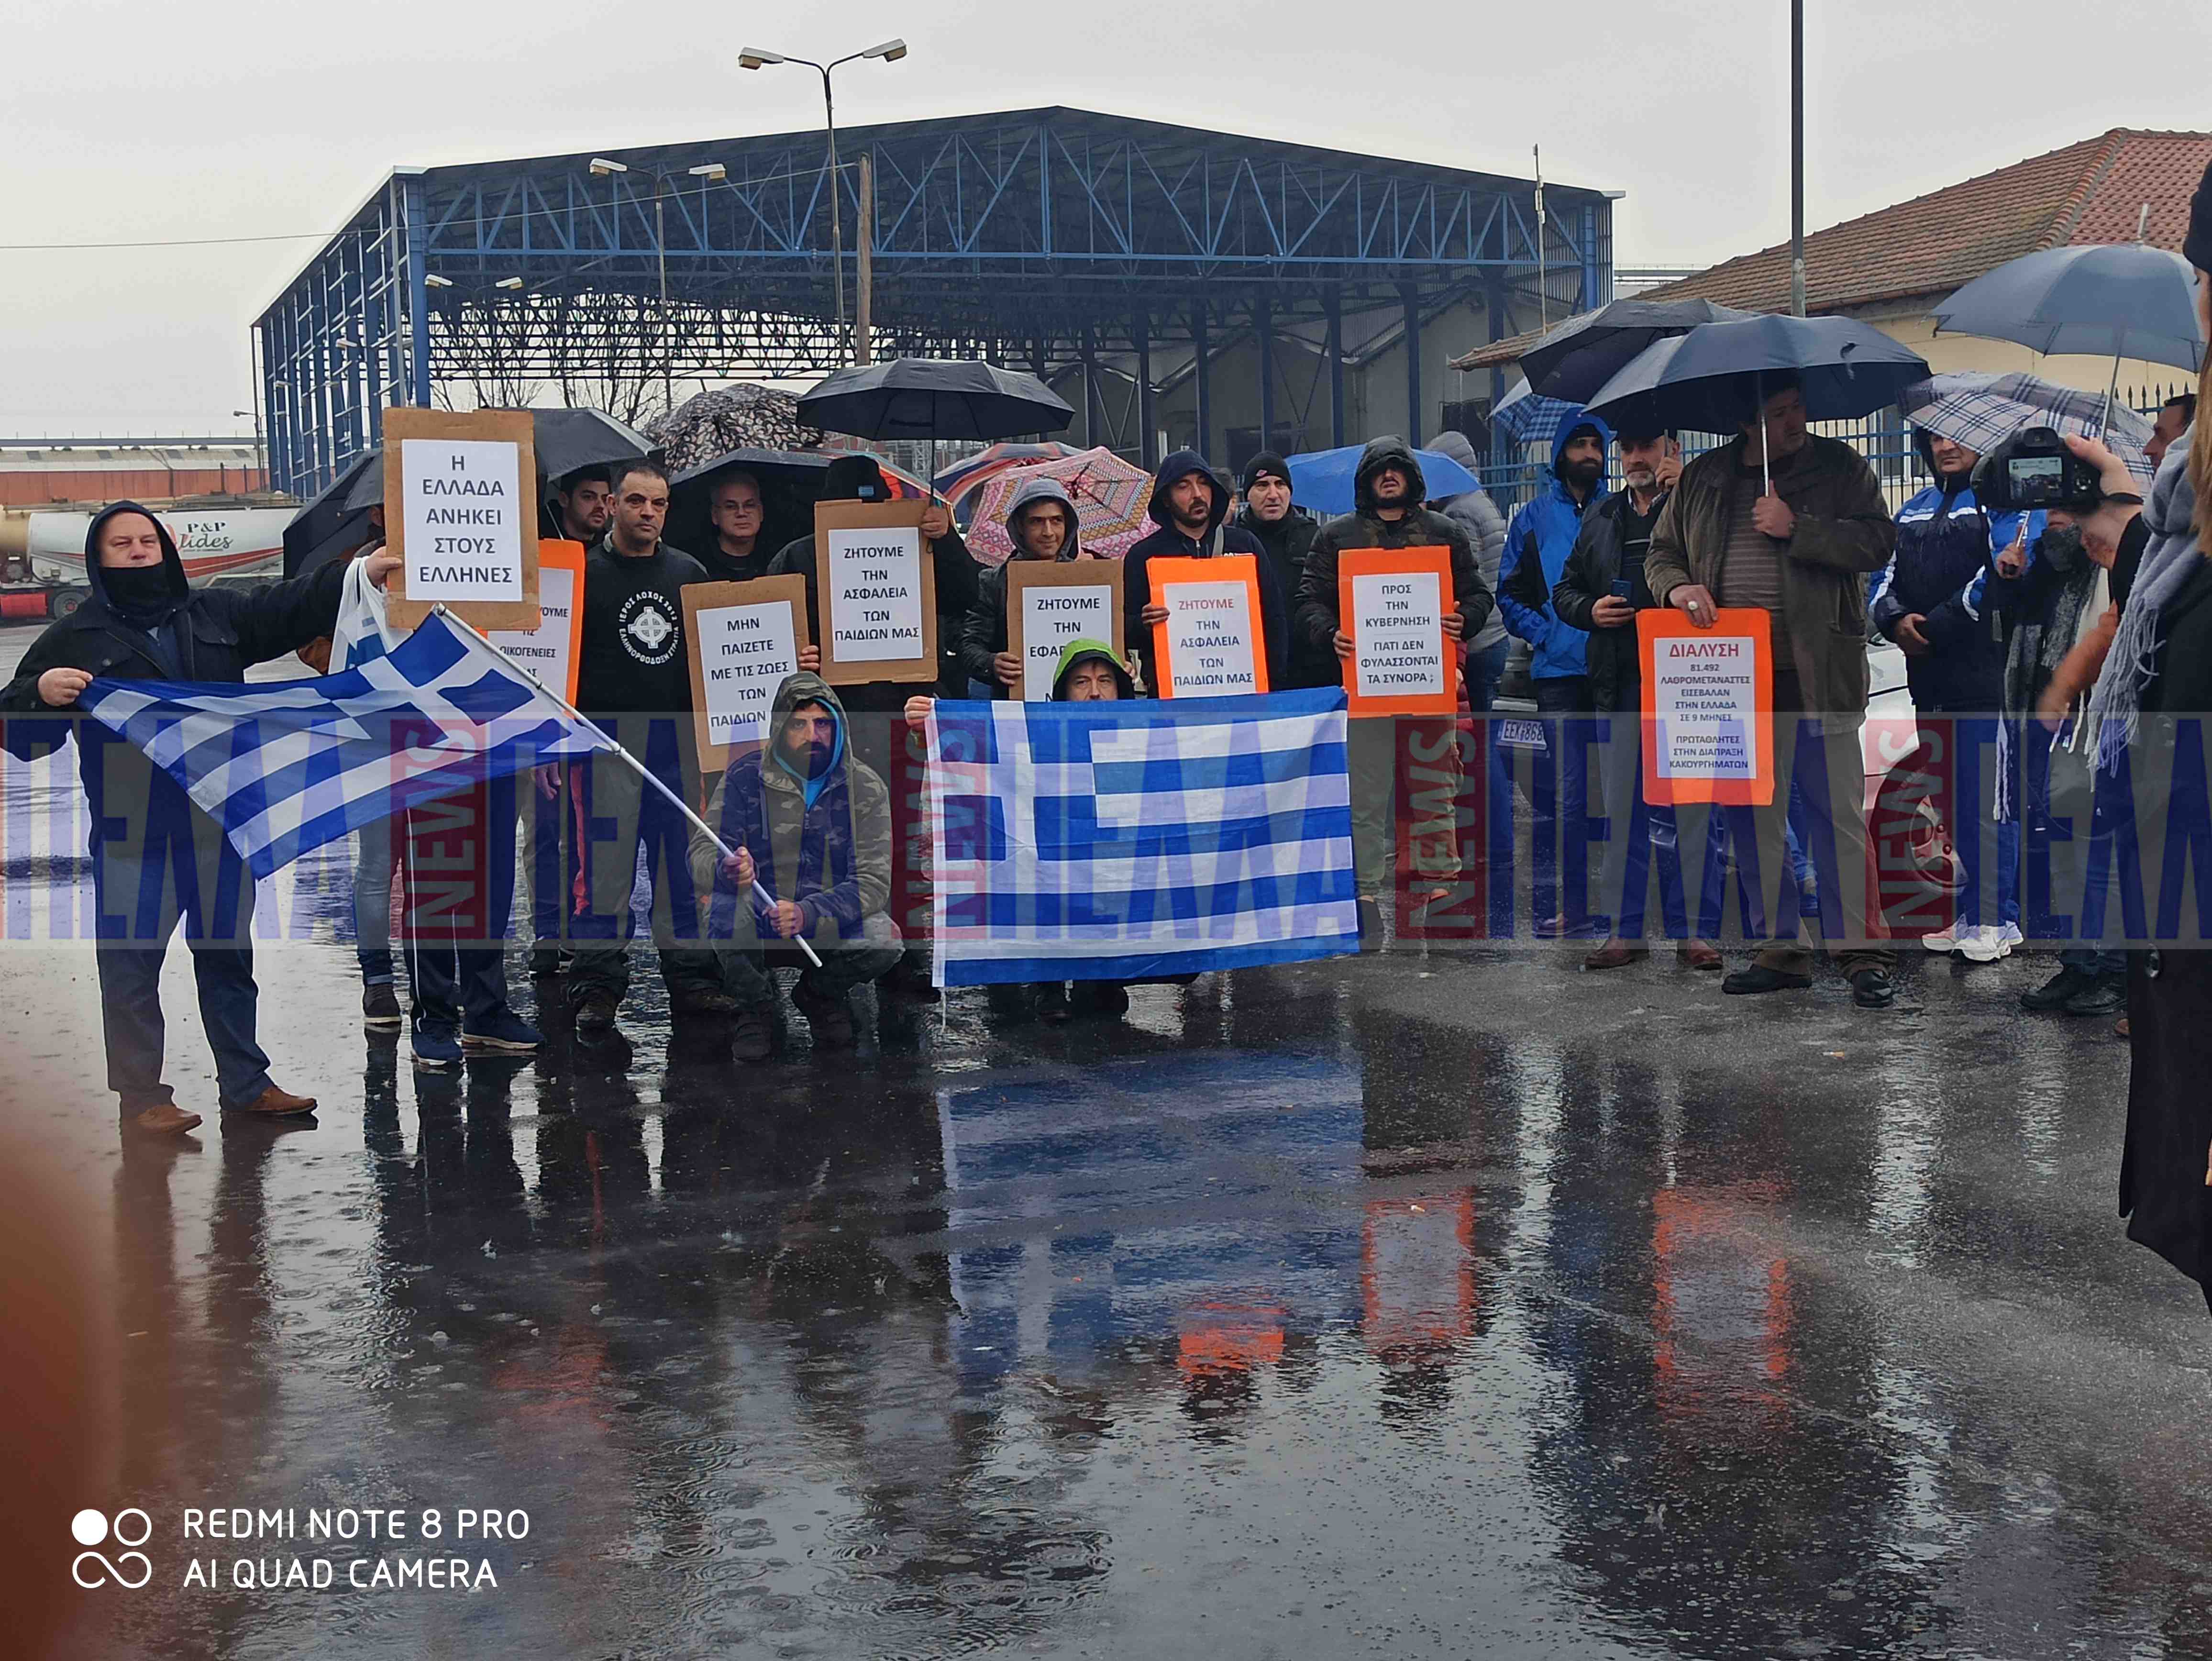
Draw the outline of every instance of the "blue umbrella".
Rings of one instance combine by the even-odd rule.
[[[2193,271],[2182,255],[2138,243],[2081,245],[2044,250],[2014,259],[1960,287],[1935,310],[1938,332],[2008,340],[2042,354],[2077,354],[2116,358],[2135,357],[2197,372],[2206,346],[2196,320]]]
[[[1557,436],[1560,424],[1570,417],[1580,415],[1582,406],[1575,402],[1537,394],[1524,379],[1502,398],[1491,411],[1492,426],[1502,427],[1514,441],[1525,443],[1549,442]]]
[[[1349,514],[1354,510],[1354,474],[1364,446],[1357,445],[1286,457],[1295,502],[1310,511],[1328,514]],[[1422,494],[1426,500],[1438,500],[1480,489],[1480,480],[1462,465],[1436,451],[1423,449],[1413,452],[1423,476]]]
[[[1928,365],[1917,354],[1869,325],[1843,317],[1759,316],[1708,324],[1649,347],[1603,387],[1587,407],[1620,432],[1679,428],[1707,432],[1730,432],[1747,418],[1766,376],[1795,375],[1801,385],[1808,415],[1812,420],[1837,420],[1863,416],[1897,402],[1905,387],[1928,377]]]

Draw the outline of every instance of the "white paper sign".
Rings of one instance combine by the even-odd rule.
[[[511,442],[410,438],[402,441],[403,501],[401,505],[406,594],[410,601],[521,601],[524,598],[519,446]]]
[[[1024,701],[1050,701],[1057,662],[1068,642],[1085,638],[1109,643],[1113,636],[1113,591],[1103,584],[1064,587],[1030,587],[1021,593],[1020,636],[1024,648],[1023,695]]]
[[[924,637],[921,594],[923,547],[918,526],[836,529],[828,532],[830,591],[825,607],[837,661],[909,661],[922,655]]]
[[[1659,777],[1750,781],[1755,776],[1757,748],[1756,642],[1753,637],[1703,634],[1692,637],[1662,636],[1655,642],[1651,705],[1658,740],[1657,774]]]
[[[703,697],[710,744],[722,745],[764,742],[775,691],[799,666],[792,605],[785,600],[764,603],[700,610],[696,615],[700,660],[704,673]]]
[[[1174,696],[1218,696],[1257,692],[1249,587],[1242,581],[1218,582],[1175,581],[1162,583],[1160,593],[1168,612],[1169,654]]]
[[[1358,575],[1352,576],[1358,694],[1367,698],[1439,695],[1452,689],[1451,673],[1440,624],[1441,587],[1434,571]]]
[[[541,565],[539,578],[540,627],[535,631],[489,630],[487,636],[519,662],[530,668],[550,691],[566,697],[570,670],[571,618],[576,575],[568,569]]]

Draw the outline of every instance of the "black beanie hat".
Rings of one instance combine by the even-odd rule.
[[[2212,165],[2209,165],[2191,200],[2190,220],[2180,251],[2191,265],[2201,271],[2212,271]]]
[[[879,502],[890,500],[890,492],[875,458],[864,454],[841,454],[830,462],[824,473],[822,499],[830,501],[858,500]]]
[[[1248,461],[1242,473],[1239,490],[1249,493],[1254,484],[1263,476],[1275,477],[1288,484],[1293,482],[1286,463],[1279,453],[1268,450],[1263,450],[1253,455]]]

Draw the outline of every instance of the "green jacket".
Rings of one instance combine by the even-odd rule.
[[[850,756],[845,713],[834,691],[811,672],[799,672],[786,678],[775,694],[766,746],[735,758],[711,788],[702,816],[732,849],[743,846],[754,856],[759,880],[774,898],[799,903],[805,916],[805,934],[817,944],[859,943],[868,917],[884,912],[891,886],[891,817],[889,791],[880,776]],[[722,851],[705,832],[694,825],[688,852],[696,891],[710,897],[710,937],[747,944],[774,932],[758,922],[757,900],[720,873]],[[837,722],[838,745],[826,771],[810,786],[775,761],[776,744],[794,709],[809,702],[828,708]]]
[[[1777,477],[1778,491],[1796,516],[1795,532],[1782,550],[1784,617],[1806,711],[1863,721],[1868,698],[1866,575],[1886,566],[1894,548],[1895,527],[1875,472],[1857,451],[1841,441],[1814,435],[1787,471]],[[1651,594],[1664,605],[1674,588],[1692,582],[1716,592],[1745,440],[1740,437],[1689,462],[1656,526],[1644,570]]]

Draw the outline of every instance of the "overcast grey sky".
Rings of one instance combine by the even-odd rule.
[[[398,163],[430,164],[807,128],[820,123],[819,83],[805,70],[738,70],[741,44],[827,58],[900,33],[911,57],[839,70],[840,125],[1054,103],[1524,175],[1535,142],[1550,179],[1628,192],[1617,213],[1616,259],[1623,265],[1706,263],[1779,240],[1788,233],[1787,9],[1784,0],[1356,6],[1297,0],[1115,0],[1112,5],[1039,6],[1031,0],[855,0],[775,7],[684,0],[386,0],[368,8],[240,0],[15,0],[0,210],[0,434],[248,430],[248,323],[315,246],[314,238],[145,250],[32,250],[14,245],[326,234]],[[2113,127],[2212,128],[2212,8],[2197,0],[2054,4],[2038,0],[1808,0],[1808,227],[1817,227]]]

